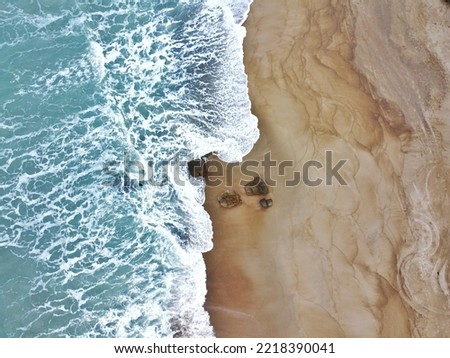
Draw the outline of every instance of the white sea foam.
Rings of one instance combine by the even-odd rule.
[[[119,188],[104,188],[99,172],[102,164],[108,160],[121,160],[124,151],[144,160],[162,161],[177,155],[182,161],[216,150],[224,160],[239,161],[252,147],[258,136],[256,118],[251,115],[243,63],[242,42],[245,32],[241,25],[250,2],[208,2],[196,19],[168,20],[162,9],[146,17],[142,11],[139,26],[132,26],[133,18],[127,16],[135,10],[122,1],[116,8],[83,13],[58,32],[51,26],[46,40],[85,36],[89,45],[84,54],[54,60],[54,68],[29,68],[26,73],[31,82],[22,85],[22,72],[16,74],[18,108],[11,101],[4,103],[5,119],[1,129],[13,133],[6,139],[0,169],[9,176],[0,188],[13,196],[14,201],[2,196],[5,231],[0,238],[0,247],[10,249],[31,268],[29,276],[21,288],[5,289],[3,293],[18,292],[35,302],[31,308],[26,302],[9,297],[10,326],[17,328],[11,335],[38,336],[138,336],[156,337],[176,335],[185,336],[211,336],[213,332],[203,306],[206,293],[204,264],[201,252],[211,249],[212,226],[203,206],[203,185],[189,182],[186,169],[181,174],[187,185],[179,186],[171,179],[162,187],[145,186],[136,192],[125,193]],[[61,18],[40,22],[37,33]],[[35,96],[39,98],[39,105],[29,106]],[[28,311],[24,320],[18,319],[24,308]],[[78,99],[87,97],[87,107]],[[178,26],[180,34],[170,30]],[[28,34],[17,41],[26,41]],[[102,101],[93,103],[98,96]]]
[[[232,15],[236,24],[241,26],[247,18],[253,0],[208,0],[207,3],[213,6],[218,6],[228,12],[229,11]]]
[[[100,44],[94,41],[91,41],[90,46],[91,54],[90,58],[91,58],[92,65],[96,68],[100,81],[104,78],[106,69],[105,68],[105,64],[106,60],[103,54],[103,49]]]
[[[224,25],[229,33],[228,43],[215,77],[216,93],[213,104],[219,108],[215,111],[224,119],[217,124],[210,124],[210,114],[198,108],[198,104],[181,97],[190,91],[185,85],[180,85],[178,94],[166,93],[166,99],[176,104],[181,100],[177,110],[152,113],[150,118],[142,118],[142,113],[136,106],[130,107],[126,117],[141,118],[137,123],[131,123],[131,130],[126,131],[128,136],[127,143],[133,147],[139,142],[137,129],[147,129],[149,133],[160,132],[149,139],[163,148],[189,145],[189,149],[195,157],[214,150],[226,161],[239,161],[252,147],[258,136],[256,118],[251,115],[244,69],[242,43],[246,31],[240,26],[244,18],[237,10],[244,9],[247,14],[249,2],[239,7],[235,1],[232,8],[226,8],[223,3],[209,3],[211,9],[204,9],[205,13],[212,11],[224,11],[228,22]],[[184,275],[165,275],[166,287],[171,287],[173,298],[163,311],[160,304],[146,303],[143,310],[150,310],[162,316],[172,316],[170,320],[173,329],[183,336],[210,336],[211,332],[208,317],[203,308],[206,293],[204,264],[200,252],[211,249],[212,226],[208,216],[201,205],[203,201],[203,187],[187,182],[185,186],[173,186],[177,190],[179,203],[184,213],[189,215],[183,224],[174,220],[174,215],[169,203],[159,202],[159,210],[153,210],[149,217],[144,210],[138,216],[144,226],[152,227],[161,236],[172,240],[173,234],[160,224],[169,221],[182,232],[189,232],[189,248],[178,250],[172,265],[190,268]],[[169,80],[176,84],[186,80],[179,77],[163,78],[173,59],[173,51],[187,51],[178,42],[164,34],[155,37],[155,24],[148,23],[135,30],[124,33],[120,44],[112,42],[102,44],[104,63],[109,69],[130,76],[123,96],[119,98],[114,91],[107,95],[110,102],[123,108],[129,99],[135,104],[144,103],[152,107],[159,107],[151,93],[159,83]],[[118,312],[110,312],[105,319],[105,325],[114,320],[118,322],[120,335],[128,335],[125,327],[142,313],[142,309],[134,305],[117,319]],[[139,147],[140,158],[164,158],[165,152],[159,153],[155,147]],[[144,201],[151,207],[157,196],[163,193],[150,190]],[[198,118],[203,123],[200,127],[192,122],[182,121],[183,116]],[[145,335],[160,335],[162,331],[149,327]],[[115,67],[124,52],[123,43],[128,54],[121,66]],[[200,48],[194,58],[196,67],[202,64]],[[107,88],[115,88],[114,80],[106,74]],[[175,72],[187,64],[175,62],[171,71]],[[126,127],[127,118],[119,119],[119,125]],[[148,54],[147,62],[142,63],[142,53]],[[200,39],[189,44],[194,47],[202,43]],[[196,32],[198,23],[192,22],[192,31]],[[183,61],[190,61],[187,54]],[[186,48],[195,52],[196,48]],[[177,243],[173,241],[173,247],[177,247]],[[103,31],[101,23],[98,28]],[[214,33],[215,29],[207,29]],[[136,42],[136,38],[143,39]],[[147,82],[140,81],[147,78]]]

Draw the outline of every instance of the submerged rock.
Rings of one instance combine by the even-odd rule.
[[[269,189],[267,185],[261,177],[257,176],[250,182],[245,185],[245,190],[246,194],[250,196],[259,195],[265,195],[269,193]]]
[[[242,201],[240,195],[233,191],[231,191],[227,190],[219,196],[218,197],[218,201],[221,206],[226,208],[230,208],[238,206],[242,204]]]

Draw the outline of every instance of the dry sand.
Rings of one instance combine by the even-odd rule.
[[[205,206],[212,218],[214,231],[214,249],[206,255],[208,296],[205,306],[218,337],[371,337],[450,336],[449,253],[449,160],[445,150],[449,148],[450,134],[448,123],[450,108],[447,83],[449,69],[450,10],[439,1],[360,1],[254,0],[246,25],[247,35],[244,45],[245,61],[253,113],[258,117],[261,137],[245,160],[262,160],[265,153],[270,152],[273,160],[292,160],[296,164],[281,176],[276,167],[271,173],[277,184],[269,189],[275,206],[266,210],[260,208],[257,197],[247,197],[239,183],[242,176],[235,167],[233,189],[242,195],[243,205],[228,210],[219,206],[217,200],[225,187],[207,187]],[[332,185],[287,187],[285,182],[308,161],[315,160],[325,164],[326,151],[332,151],[334,165],[341,159],[348,160],[340,172],[348,185],[341,185],[334,179]],[[311,178],[326,178],[323,168],[311,171]],[[260,167],[261,176],[267,176]]]

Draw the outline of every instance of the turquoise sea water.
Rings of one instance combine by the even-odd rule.
[[[190,180],[183,166],[180,173],[186,185],[179,185],[157,164],[175,159],[184,161],[215,150],[226,160],[239,160],[257,140],[256,120],[251,114],[242,59],[243,21],[251,1],[79,0],[0,0],[0,337],[131,337],[212,336],[213,332],[203,305],[206,292],[204,264],[200,253],[212,248],[210,219],[203,209],[203,183]],[[155,175],[162,185],[144,185],[127,191],[122,182],[124,156],[155,164]],[[118,176],[112,182],[109,169],[111,162]]]

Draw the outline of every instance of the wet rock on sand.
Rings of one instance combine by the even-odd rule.
[[[202,177],[206,177],[207,173],[206,167],[206,163],[211,155],[215,155],[213,154],[215,153],[211,152],[209,153],[204,155],[199,159],[195,159],[188,162],[188,167],[189,173],[192,177],[197,178]]]
[[[205,173],[204,174],[204,169],[206,161],[202,159],[197,159],[190,161],[188,164],[189,173],[192,177],[196,178],[203,177]]]
[[[238,206],[242,204],[242,201],[240,195],[233,191],[231,191],[227,190],[218,197],[218,201],[221,206],[225,208],[230,208]]]
[[[250,196],[259,195],[264,195],[268,194],[269,190],[267,185],[264,181],[263,179],[258,176],[257,176],[250,182],[245,185],[245,190],[246,194]]]
[[[260,202],[259,201],[261,207],[265,209],[269,208],[273,206],[273,200],[271,199],[261,199]]]

